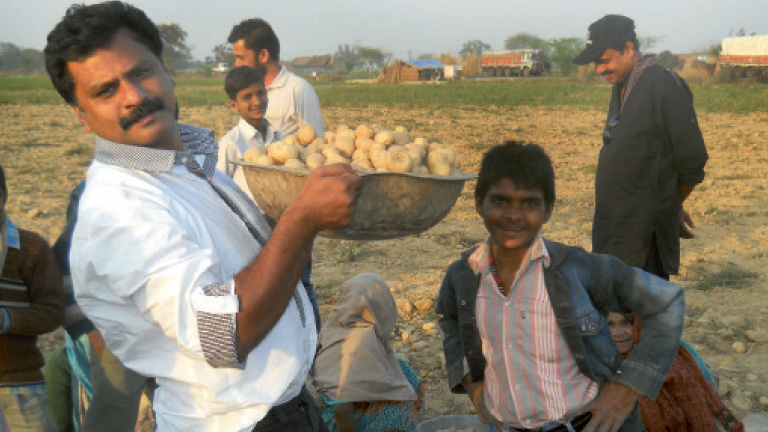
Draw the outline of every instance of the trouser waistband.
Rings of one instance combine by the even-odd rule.
[[[539,428],[534,428],[530,429],[526,428],[508,427],[509,431],[520,432],[580,432],[589,422],[592,416],[591,412],[586,412],[575,417],[567,421],[554,423],[550,425]]]

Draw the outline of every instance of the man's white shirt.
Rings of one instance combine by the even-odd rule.
[[[282,138],[280,134],[268,121],[266,125],[266,132],[264,136],[253,126],[246,121],[241,117],[236,125],[223,136],[219,142],[217,169],[223,172],[235,182],[253,201],[253,197],[247,184],[245,176],[241,167],[231,162],[242,161],[245,151],[253,147],[265,148],[271,143],[279,141]]]
[[[94,161],[88,170],[86,188],[82,197],[71,249],[72,275],[78,303],[102,333],[109,349],[129,368],[144,376],[155,377],[159,385],[154,400],[158,430],[201,431],[248,431],[274,406],[288,401],[299,393],[314,355],[316,343],[315,327],[311,305],[299,281],[296,292],[299,301],[292,301],[272,330],[248,356],[244,364],[227,367],[212,367],[206,359],[212,334],[217,330],[200,323],[202,315],[216,316],[233,334],[226,344],[234,344],[235,314],[240,310],[232,277],[253,261],[263,247],[208,183],[171,159],[172,167],[153,171]],[[213,183],[225,193],[266,239],[271,230],[253,203],[228,177],[214,169],[210,166]],[[210,287],[215,287],[225,295],[210,296]]]
[[[318,137],[322,137],[324,133],[324,126],[318,98],[314,89],[307,81],[291,72],[285,67],[281,65],[281,71],[267,89],[269,102],[265,117],[283,136],[296,135],[300,123],[305,122],[310,124],[315,128]]]

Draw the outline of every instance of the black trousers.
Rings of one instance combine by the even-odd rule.
[[[321,415],[312,398],[306,388],[302,388],[302,390],[298,396],[291,400],[281,405],[273,407],[261,421],[254,428],[252,432],[330,432],[322,419]]]

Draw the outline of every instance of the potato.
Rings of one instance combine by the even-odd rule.
[[[413,166],[413,161],[410,157],[406,151],[400,150],[393,151],[389,151],[389,161],[388,168],[390,172],[405,173],[411,173]]]
[[[442,149],[443,147],[443,145],[439,143],[435,142],[433,142],[428,144],[427,149],[429,153]]]
[[[377,124],[374,124],[371,126],[374,131],[374,134],[377,134],[383,131],[386,131],[387,129],[381,125]]]
[[[369,152],[371,152],[375,150],[386,150],[386,145],[374,141],[371,145],[369,149]]]
[[[392,134],[388,131],[383,131],[376,134],[375,139],[376,142],[384,145],[387,146],[391,145],[394,141],[394,138]]]
[[[415,165],[421,165],[427,152],[423,148],[418,145],[411,143],[408,144],[406,144],[405,149],[408,153],[411,158],[414,162]]]
[[[316,138],[308,145],[311,146],[320,146],[329,143],[322,137],[318,137],[320,138]]]
[[[395,127],[395,132],[399,132],[408,133],[408,130],[404,127],[400,125],[399,125]]]
[[[387,169],[389,162],[389,155],[388,151],[384,150],[371,150],[369,153],[370,159],[373,165],[377,170],[382,169]]]
[[[366,124],[361,124],[356,128],[355,132],[356,138],[370,138],[372,139],[375,135],[373,128],[372,128]]]
[[[299,140],[297,136],[295,135],[288,135],[290,136],[283,137],[282,142],[285,143],[293,145],[300,145]]]
[[[257,158],[255,162],[256,164],[267,165],[275,165],[275,162],[273,158],[266,154],[262,154]]]
[[[332,131],[326,131],[323,138],[325,139],[326,143],[333,144],[335,140],[336,136],[336,132]]]
[[[430,174],[429,170],[426,166],[422,165],[418,166],[419,170],[418,174],[423,175],[428,175]]]
[[[306,162],[308,158],[311,154],[321,153],[321,147],[319,146],[308,146],[306,147],[302,147],[300,150],[299,159],[303,162],[307,163]]]
[[[311,171],[318,167],[323,165],[325,163],[325,159],[321,153],[314,153],[309,155],[306,161],[306,165]]]
[[[364,150],[370,150],[372,146],[375,142],[373,139],[364,137],[360,137],[355,140],[355,145],[357,149]]]
[[[300,144],[307,145],[317,138],[317,133],[315,129],[311,124],[307,123],[300,123],[298,131],[296,135]]]
[[[430,174],[442,176],[450,175],[451,169],[449,165],[442,154],[438,153],[429,153],[427,156],[427,165],[429,169]]]
[[[289,159],[293,159],[298,158],[299,154],[299,149],[297,146],[293,145],[283,142],[277,142],[272,144],[267,147],[267,154],[271,157],[277,162],[282,164]]]
[[[323,147],[322,146],[321,151],[322,155],[327,159],[332,156],[340,156],[339,152],[335,147],[330,145],[327,145]]]
[[[418,137],[413,140],[413,143],[425,148],[428,146],[428,142],[426,138],[422,137]]]
[[[411,138],[410,135],[406,132],[400,131],[396,131],[391,135],[393,135],[393,139],[396,144],[400,145],[404,145],[411,142]]]
[[[244,152],[243,157],[244,162],[251,163],[256,163],[257,158],[267,152],[263,147],[257,146],[259,147],[253,147],[248,149]]]
[[[356,149],[355,140],[345,135],[337,136],[334,146],[338,151],[342,155],[346,157],[351,157]]]
[[[454,150],[449,147],[444,147],[441,149],[437,150],[437,152],[443,155],[446,161],[450,166],[454,166],[456,161],[456,155],[454,151]]]
[[[288,168],[295,170],[306,170],[307,168],[306,166],[301,160],[297,159],[288,159],[284,164],[285,167]]]
[[[343,133],[345,133],[351,131],[350,127],[342,124],[337,127],[336,132],[337,136]]]
[[[339,163],[346,164],[350,163],[350,160],[340,155],[336,154],[327,158],[324,164],[326,165]]]
[[[359,149],[354,152],[352,156],[352,160],[356,162],[361,160],[370,161],[370,156],[368,151]]]
[[[355,166],[355,167],[358,171],[365,172],[373,171],[375,169],[374,168],[370,160],[366,159],[364,160],[360,159],[362,160],[353,160],[352,162]]]

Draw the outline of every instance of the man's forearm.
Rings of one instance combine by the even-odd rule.
[[[235,292],[239,298],[240,310],[236,319],[237,326],[236,343],[238,360],[242,362],[250,351],[255,348],[274,326],[280,318],[290,302],[302,271],[305,266],[310,253],[315,234],[313,230],[300,220],[297,214],[286,210],[271,237],[255,260],[235,276]]]

